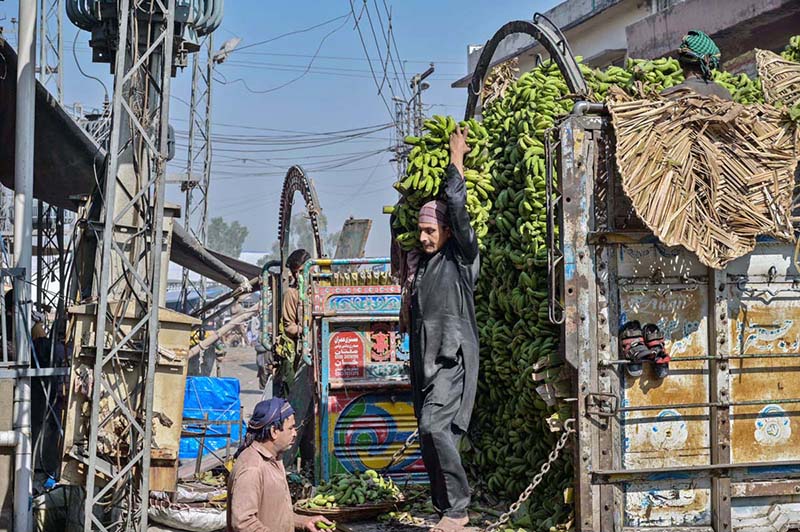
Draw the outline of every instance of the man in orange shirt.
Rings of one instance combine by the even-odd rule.
[[[323,516],[305,516],[294,513],[290,492],[281,455],[293,446],[297,434],[293,409],[289,403],[279,397],[258,403],[249,422],[244,442],[235,455],[236,461],[229,478],[228,495],[227,532],[292,532],[296,530],[311,532],[319,532],[318,523],[332,524]]]

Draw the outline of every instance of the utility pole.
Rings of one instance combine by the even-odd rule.
[[[84,531],[129,530],[144,532],[148,529],[149,481],[154,426],[153,409],[158,343],[162,256],[165,252],[164,211],[170,90],[175,50],[175,0],[156,1],[145,4],[124,0],[112,3],[100,3],[99,19],[109,26],[115,22],[114,37],[118,46],[106,56],[113,61],[114,83],[107,163],[101,193],[94,197],[101,205],[87,222],[87,236],[97,243],[96,275],[92,286],[92,304],[87,307],[94,333],[90,342],[75,346],[75,356],[85,361],[93,383],[86,407],[89,413],[79,456],[85,477]]]
[[[408,102],[400,98],[394,97],[393,100],[395,107],[395,145],[393,149],[395,154],[394,159],[397,169],[397,181],[401,180],[406,173],[407,163],[407,151],[404,139],[407,135],[406,122],[406,114],[408,110]]]
[[[207,36],[205,42],[207,57],[204,64],[197,53],[193,61],[188,145],[186,175],[180,186],[185,195],[183,223],[186,230],[205,246],[207,239],[208,203],[213,159],[212,141],[213,77],[215,65],[223,63],[240,42],[240,38],[233,38],[225,41],[219,50],[214,53],[213,33]],[[204,307],[206,300],[206,279],[201,276],[197,285],[190,278],[188,268],[182,270],[181,292],[179,306],[185,314],[189,312],[189,297],[193,292],[199,295],[199,307]],[[202,174],[197,175],[199,164],[202,164]]]
[[[414,75],[410,83],[410,87],[412,91],[411,96],[410,104],[413,108],[412,131],[415,136],[421,136],[424,118],[422,100],[422,92],[431,86],[427,83],[422,82],[434,72],[435,68],[432,62],[428,69],[422,73]]]
[[[39,200],[37,204],[37,217],[36,230],[37,240],[36,297],[37,308],[46,314],[54,310],[56,319],[52,324],[51,334],[56,333],[63,318],[64,304],[64,295],[67,282],[66,277],[65,234],[65,214],[64,209],[51,206]],[[63,0],[39,0],[39,31],[38,48],[39,62],[37,70],[39,82],[53,92],[59,104],[63,104],[63,70],[62,66],[63,46]],[[51,344],[55,344],[55,336],[51,336]]]
[[[208,186],[210,181],[211,149],[212,90],[214,65],[213,58],[213,34],[206,36],[205,45],[208,54],[205,63],[200,58],[200,52],[193,57],[192,80],[190,103],[187,161],[185,180],[180,184],[185,196],[183,223],[187,231],[205,245],[207,225]],[[200,308],[206,301],[205,278],[201,277],[197,286],[190,278],[190,270],[185,267],[182,271],[180,307],[184,313],[189,313],[189,299],[192,292],[198,294]],[[199,163],[203,164],[203,175],[197,175]]]
[[[20,1],[19,6],[19,19],[15,137],[14,232],[14,266],[22,272],[21,278],[15,278],[14,287],[15,306],[14,313],[14,338],[17,364],[23,368],[29,367],[31,348],[29,337],[32,249],[33,174],[34,168],[35,78],[36,27],[37,5],[35,1]],[[18,438],[15,448],[14,503],[14,531],[27,532],[32,529],[31,514],[29,508],[32,486],[31,411],[31,376],[18,376],[15,383],[13,412],[15,437]]]

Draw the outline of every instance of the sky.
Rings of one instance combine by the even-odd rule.
[[[366,252],[368,256],[387,256],[389,251],[389,223],[382,206],[394,204],[398,196],[391,186],[398,176],[388,148],[394,143],[392,92],[399,97],[408,96],[407,79],[434,63],[436,72],[426,80],[431,87],[422,94],[426,114],[463,115],[467,90],[450,88],[451,83],[466,74],[467,45],[484,42],[508,20],[531,18],[534,12],[550,9],[558,1],[484,0],[351,0],[359,22],[356,29],[349,0],[299,1],[227,0],[223,23],[214,35],[215,48],[235,36],[242,40],[226,62],[217,67],[213,89],[213,164],[209,198],[210,214],[248,226],[249,234],[243,248],[248,251],[268,251],[277,236],[279,197],[285,172],[291,165],[300,164],[313,181],[331,233],[338,230],[349,216],[374,220]],[[99,82],[83,75],[96,76],[111,90],[113,79],[106,64],[92,64],[87,32],[80,31],[64,16],[64,105],[80,104],[86,109],[101,107],[105,91]],[[185,173],[191,74],[190,67],[173,78],[170,121],[177,133],[177,151],[169,170],[170,174]],[[0,1],[0,23],[9,42],[17,44],[11,19],[18,16],[16,0]],[[394,39],[384,78],[389,11]],[[168,185],[167,200],[183,205],[183,197],[177,185]],[[343,142],[343,132],[324,137],[331,141],[320,141],[319,133],[347,131],[366,133]],[[299,145],[297,135],[313,133],[315,141]],[[315,29],[283,37],[279,36],[320,25]],[[294,212],[304,207],[297,201]]]

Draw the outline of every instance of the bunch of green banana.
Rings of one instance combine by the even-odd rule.
[[[547,311],[546,228],[546,160],[544,137],[572,107],[569,90],[556,65],[547,61],[534,70],[524,74],[499,98],[483,109],[483,122],[491,140],[493,192],[488,196],[493,205],[492,222],[485,238],[481,275],[476,292],[476,310],[481,342],[481,376],[469,439],[462,451],[464,463],[480,488],[496,497],[512,500],[526,487],[551,450],[559,434],[550,431],[548,419],[569,418],[569,409],[541,397],[536,388],[568,391],[557,350],[558,330],[549,323]],[[563,503],[563,492],[573,480],[570,460],[560,459],[537,491],[536,503],[531,503],[518,514],[511,530],[547,530],[569,520],[571,505]],[[611,71],[603,80],[618,83],[619,72]]]
[[[642,97],[654,96],[663,90],[684,82],[684,75],[677,60],[672,58],[662,58],[651,61],[628,59],[625,69],[613,65],[604,71],[581,65],[581,69],[592,91],[592,98],[596,101],[604,101],[611,86],[617,86],[624,89],[630,94]],[[737,75],[725,71],[713,70],[714,81],[727,88],[735,101],[742,104],[764,103],[760,80],[749,78],[744,72]]]
[[[395,501],[401,499],[401,491],[392,480],[383,477],[373,470],[368,470],[358,474],[339,474],[332,476],[330,480],[319,485],[314,496],[304,502],[304,506],[310,509],[333,508],[345,506],[354,506],[372,503]]]
[[[791,37],[789,43],[781,54],[782,57],[787,60],[796,62],[800,62],[800,34],[795,36]]]
[[[741,104],[764,103],[764,98],[760,78],[752,79],[744,73],[736,75],[724,71],[714,70],[713,75],[714,81],[727,88],[736,102]]]
[[[394,221],[399,243],[404,249],[413,249],[418,243],[417,217],[419,209],[424,203],[440,196],[440,190],[449,162],[449,139],[456,127],[456,121],[451,117],[435,116],[424,122],[425,135],[421,137],[406,136],[405,142],[413,147],[408,156],[408,164],[406,176],[394,185],[403,197],[397,205],[383,211],[395,214]],[[494,191],[490,175],[492,163],[488,149],[489,141],[488,135],[483,125],[473,119],[460,123],[461,128],[469,127],[467,142],[471,148],[464,161],[465,169],[464,175],[467,191],[467,207],[479,244],[488,231],[487,224],[492,205],[489,200],[489,194]]]

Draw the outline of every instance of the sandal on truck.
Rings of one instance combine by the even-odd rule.
[[[671,358],[665,346],[664,336],[657,325],[653,324],[646,324],[643,330],[646,347],[652,352],[654,361],[654,373],[656,378],[662,379],[669,374],[669,363]]]
[[[626,323],[622,328],[620,334],[620,338],[622,353],[622,357],[630,362],[626,366],[626,370],[630,376],[635,377],[641,376],[643,372],[642,361],[652,358],[651,350],[646,346],[640,323],[635,320]]]

